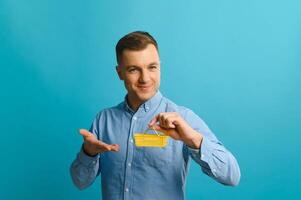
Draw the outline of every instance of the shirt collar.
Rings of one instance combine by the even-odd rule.
[[[160,91],[158,89],[156,93],[156,94],[141,105],[140,106],[137,111],[138,112],[142,111],[141,110],[145,112],[149,112],[147,111],[154,109],[152,108],[156,108],[161,101],[162,97],[163,97]],[[124,99],[124,108],[128,111],[132,112],[130,113],[135,113],[130,107],[127,101],[127,94]]]

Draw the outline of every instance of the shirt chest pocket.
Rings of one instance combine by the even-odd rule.
[[[160,148],[156,147],[144,147],[140,150],[142,150],[142,160],[144,164],[155,167],[161,167],[167,164],[171,163],[172,159],[172,149],[170,145],[166,145],[168,146]]]

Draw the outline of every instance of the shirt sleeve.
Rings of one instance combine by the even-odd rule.
[[[225,185],[229,185],[234,186],[239,184],[240,178],[240,169],[238,164],[235,158],[230,151],[228,151],[220,141],[216,137],[211,131],[208,127],[203,120],[190,110],[189,109],[185,119],[190,125],[193,129],[202,134],[203,138],[202,143],[199,149],[193,149],[187,146],[188,151],[187,151],[194,161],[198,163],[201,167],[203,172],[217,181]]]
[[[100,171],[99,172],[100,160],[100,155],[98,154],[94,156],[93,157],[86,154],[83,150],[83,146],[82,146],[74,161],[72,163],[70,167],[70,173],[74,184],[81,190],[86,188],[92,184],[97,176],[99,175]],[[93,122],[89,131],[94,134],[98,139],[99,137],[99,131],[98,126],[99,120],[98,115]]]

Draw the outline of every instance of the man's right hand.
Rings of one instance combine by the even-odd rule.
[[[84,143],[83,148],[84,148],[84,152],[90,156],[94,156],[100,153],[108,151],[112,151],[116,152],[119,151],[119,145],[117,144],[107,144],[97,139],[94,134],[85,129],[80,129],[79,131],[81,135],[82,135],[84,139]]]

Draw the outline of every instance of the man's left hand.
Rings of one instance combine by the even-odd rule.
[[[203,136],[188,125],[188,124],[178,113],[174,112],[166,112],[164,113],[160,113],[151,120],[149,124],[149,127],[161,132],[171,137],[176,140],[180,140],[190,147],[196,149],[200,148],[203,137]]]

